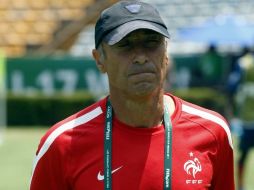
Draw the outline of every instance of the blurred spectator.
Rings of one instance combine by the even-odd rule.
[[[244,120],[254,120],[254,113],[253,116],[247,118],[243,118],[244,115],[243,112],[246,107],[248,98],[254,98],[254,55],[250,48],[244,46],[242,55],[239,57],[236,63],[235,68],[231,73],[229,76],[229,80],[231,78],[235,78],[235,80],[231,80],[232,87],[231,89],[233,93],[237,95],[236,96],[233,102],[237,103],[236,104],[235,110],[234,112],[234,116],[239,117],[240,117]],[[231,76],[235,74],[235,77]]]
[[[254,147],[254,122],[244,122],[243,127],[243,132],[241,136],[240,134],[240,140],[239,145],[240,155],[238,161],[237,173],[238,181],[238,190],[244,190],[244,175],[246,172],[246,163],[247,157],[252,147],[253,149]],[[254,172],[253,170],[252,173]]]
[[[254,55],[249,48],[244,48],[242,56],[238,59],[237,64],[239,68],[241,77],[241,82],[239,87],[237,87],[237,96],[236,100],[237,100],[236,114],[242,121],[242,135],[240,135],[240,140],[239,144],[240,156],[238,162],[238,184],[239,190],[244,190],[244,175],[246,166],[245,165],[247,158],[247,156],[251,148],[254,148],[254,111],[253,113],[254,105]]]
[[[237,55],[234,53],[230,52],[227,56],[228,63],[229,67],[227,78],[225,86],[225,92],[227,96],[228,100],[228,105],[226,109],[228,119],[232,119],[237,116],[237,109],[235,97],[238,91],[239,87],[242,82],[243,75],[243,71],[239,63],[239,61],[245,54],[247,49],[248,48],[244,47],[242,52],[241,53]]]
[[[254,76],[251,75],[254,73],[252,73],[254,69],[254,55],[250,48],[246,47],[245,47],[243,51],[243,55],[239,58],[238,63],[243,71],[244,73],[244,82],[254,82]]]
[[[223,59],[221,55],[217,52],[217,49],[215,45],[211,44],[208,49],[202,56],[200,62],[200,69],[202,81],[203,85],[214,87],[219,87],[222,85],[221,83],[223,75]]]

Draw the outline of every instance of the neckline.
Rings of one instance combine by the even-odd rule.
[[[164,127],[163,123],[159,125],[152,127],[146,128],[148,127],[134,127],[129,125],[122,122],[116,117],[114,117],[113,120],[113,126],[117,129],[122,130],[129,133],[133,133],[139,135],[152,135],[163,134],[164,132]]]
[[[117,129],[124,130],[127,132],[146,135],[154,135],[159,134],[164,132],[164,127],[163,123],[160,125],[153,127],[148,128],[136,127],[131,126],[126,124],[122,122],[115,116],[113,118],[113,125],[116,126]],[[180,99],[169,93],[165,93],[164,95],[169,96],[171,97],[175,105],[175,109],[171,116],[171,121],[173,126],[176,122],[177,122],[181,114],[181,104]],[[103,99],[103,104],[102,109],[103,107],[103,111],[106,115],[106,104],[108,96]]]

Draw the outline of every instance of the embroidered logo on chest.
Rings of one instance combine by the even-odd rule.
[[[184,167],[183,167],[185,172],[191,177],[187,179],[186,180],[186,184],[202,184],[203,182],[203,180],[199,179],[196,178],[196,174],[200,172],[202,172],[202,166],[198,158],[194,156],[195,155],[191,152],[189,153],[190,159],[188,160],[184,163]]]

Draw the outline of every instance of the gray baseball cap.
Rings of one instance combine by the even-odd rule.
[[[114,45],[122,39],[127,35],[133,31],[139,29],[147,29],[152,30],[159,33],[168,38],[170,37],[168,30],[159,13],[156,8],[149,4],[139,1],[134,1],[128,0],[130,1],[121,1],[104,10],[101,14],[99,18],[96,23],[95,30],[95,44],[97,49],[102,40],[110,45]]]

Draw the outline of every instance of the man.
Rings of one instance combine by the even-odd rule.
[[[110,92],[109,96],[53,126],[42,139],[37,152],[31,182],[30,190],[75,190],[95,189],[118,190],[160,190],[164,189],[183,190],[205,189],[216,190],[234,190],[233,171],[233,159],[232,142],[229,129],[225,120],[219,114],[194,105],[184,101],[170,94],[164,94],[163,85],[169,63],[167,52],[167,40],[169,36],[167,28],[155,8],[148,4],[138,1],[121,1],[103,11],[96,24],[95,33],[95,39],[96,49],[92,52],[100,71],[108,75]]]

